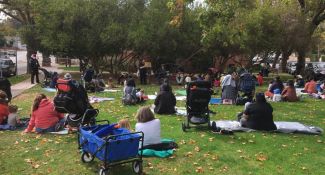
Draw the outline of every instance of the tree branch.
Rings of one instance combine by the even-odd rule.
[[[24,20],[20,19],[14,15],[9,12],[8,13],[5,9],[1,8],[0,7],[0,12],[1,12],[10,17],[22,23],[24,22],[22,21]]]

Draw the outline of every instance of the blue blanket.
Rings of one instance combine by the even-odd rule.
[[[142,154],[143,156],[152,157],[156,157],[165,158],[170,156],[173,155],[174,150],[172,149],[168,150],[158,151],[151,149],[144,149],[142,150]],[[171,142],[174,140],[168,139],[162,139],[161,142]],[[139,153],[140,155],[140,150]]]

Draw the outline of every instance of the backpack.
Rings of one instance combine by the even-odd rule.
[[[255,81],[252,75],[248,73],[245,73],[241,75],[240,78],[239,86],[239,90],[246,93],[252,92],[255,88]]]
[[[137,97],[133,95],[133,91],[136,89],[133,88],[131,93],[128,93],[124,95],[122,99],[122,103],[125,105],[133,105],[137,103]]]

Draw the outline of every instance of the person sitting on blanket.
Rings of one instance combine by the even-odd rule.
[[[170,86],[167,84],[162,84],[160,87],[160,91],[155,100],[154,105],[155,105],[154,112],[158,114],[173,114],[177,111],[175,109],[176,103],[176,98],[174,94],[172,93],[171,86]]]
[[[6,93],[4,91],[0,90],[0,125],[8,124],[7,123],[7,118],[9,114],[9,110],[8,106],[7,97]]]
[[[245,110],[243,115],[240,120],[242,127],[245,127],[257,130],[263,130],[268,131],[275,130],[277,129],[275,123],[274,125],[273,117],[272,112],[273,114],[273,109],[271,105],[267,103],[265,97],[263,93],[257,93],[256,96],[256,102],[254,103],[249,104]]]
[[[33,103],[32,110],[31,118],[27,127],[24,132],[26,133],[31,132],[34,128],[35,126],[35,130],[37,133],[54,132],[61,130],[63,127],[64,120],[64,116],[63,114],[56,111],[53,103],[43,94],[38,94],[35,98]]]
[[[313,77],[312,79],[308,79],[310,80],[305,84],[304,90],[301,92],[304,92],[310,94],[317,93],[317,84],[314,79]]]
[[[111,89],[117,87],[115,85],[112,77],[109,77],[107,85],[108,88]]]
[[[266,93],[265,91],[265,96],[272,98],[274,94],[274,90],[278,89],[280,90],[280,94],[281,94],[284,88],[283,84],[279,76],[277,76],[270,87],[269,88],[269,89]]]
[[[143,145],[145,146],[150,145],[157,144],[161,143],[161,123],[159,119],[156,119],[153,113],[150,108],[151,107],[146,106],[145,107],[141,107],[138,111],[136,115],[136,118],[137,122],[135,126],[135,131],[138,132],[142,131],[144,134],[144,140]]]
[[[295,87],[298,88],[304,88],[305,83],[303,77],[301,75],[297,75],[295,78]]]
[[[130,121],[127,119],[121,119],[118,123],[117,128],[124,128],[130,131],[132,130],[131,127]]]
[[[287,84],[289,85],[283,90],[282,94],[281,92],[282,99],[283,101],[294,102],[298,101],[299,100],[296,94],[296,90],[294,86],[294,82],[293,80],[289,80]]]
[[[20,120],[17,113],[18,111],[18,107],[15,105],[9,105],[9,110],[8,121],[8,125],[15,128],[16,127],[20,126],[21,124]]]

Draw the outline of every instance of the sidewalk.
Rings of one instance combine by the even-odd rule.
[[[23,93],[24,91],[33,87],[38,84],[31,84],[31,82],[30,78],[28,79],[23,81],[12,86],[11,87],[12,96],[13,98]],[[63,70],[62,69],[58,69],[59,66],[56,64],[52,62],[51,67],[43,67],[45,68],[49,71],[54,71],[59,73],[59,74],[63,72]]]

